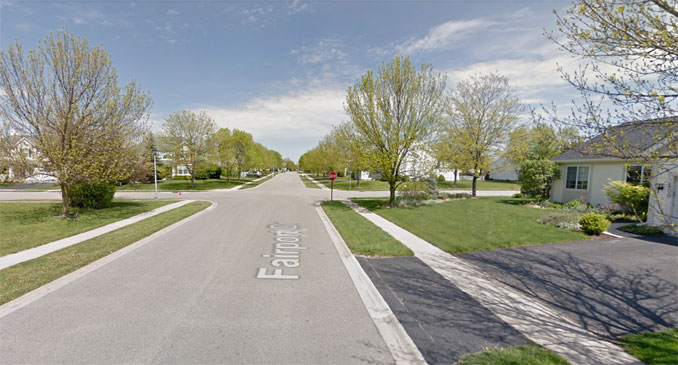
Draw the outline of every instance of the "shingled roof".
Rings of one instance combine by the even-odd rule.
[[[566,151],[555,157],[552,161],[603,160],[637,159],[670,143],[678,145],[678,117],[671,117],[642,121],[635,121],[624,123],[610,128],[603,133]]]

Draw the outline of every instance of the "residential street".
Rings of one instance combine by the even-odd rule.
[[[0,351],[3,363],[315,363],[393,362],[392,357],[367,312],[315,210],[314,202],[322,192],[304,188],[296,174],[282,174],[260,187],[243,191],[186,194],[182,196],[211,200],[219,204],[216,208],[162,237],[0,319]],[[299,268],[283,268],[281,275],[296,275],[299,279],[276,279],[256,278],[262,267],[265,275],[275,275],[271,257],[276,251],[275,231],[281,234],[302,231],[301,240],[291,239],[282,240],[284,255],[298,258]]]

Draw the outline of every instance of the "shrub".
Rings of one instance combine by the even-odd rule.
[[[517,194],[513,194],[512,197],[513,198],[523,198],[523,194],[521,193],[515,193]]]
[[[405,182],[401,185],[399,189],[400,195],[404,198],[409,199],[422,200],[426,198],[429,194],[428,184],[426,182],[418,180],[413,180]]]
[[[439,175],[437,179],[438,182],[444,182],[446,181],[444,176],[443,175]]]
[[[649,197],[650,192],[649,188],[641,185],[636,185],[621,181],[612,181],[602,189],[608,196],[611,202],[618,204],[626,212],[634,215],[639,219],[647,214],[648,209]]]
[[[157,167],[157,172],[158,180],[160,180],[171,177],[172,171],[172,167],[169,165],[163,165]]]
[[[71,205],[75,207],[90,209],[99,209],[107,207],[111,205],[115,191],[115,186],[110,183],[79,183],[73,185],[70,190],[70,195]]]
[[[606,219],[604,215],[600,214],[592,213],[588,213],[579,218],[579,223],[582,229],[586,234],[591,235],[598,235],[607,230],[611,223]]]
[[[192,178],[189,176],[174,176],[173,175],[172,180],[189,180]]]
[[[526,160],[521,165],[518,174],[521,187],[521,192],[527,196],[541,201],[549,199],[551,191],[552,182],[559,177],[560,171],[558,165],[554,162],[550,160]]]
[[[630,225],[625,225],[618,228],[621,231],[627,232],[640,235],[663,235],[664,233],[662,230],[656,227],[647,226],[634,224],[628,224]]]
[[[549,224],[556,225],[566,222],[574,223],[578,223],[579,218],[576,214],[560,212],[553,212],[555,213],[550,213],[543,216],[537,221],[541,224]]]
[[[575,209],[582,206],[586,206],[587,205],[583,202],[575,199],[568,202],[563,205],[563,208],[568,209]]]

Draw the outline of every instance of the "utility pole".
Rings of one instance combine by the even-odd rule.
[[[154,172],[154,176],[155,194],[155,198],[157,201],[158,197],[158,192],[157,173],[156,154],[155,149],[153,152]]]

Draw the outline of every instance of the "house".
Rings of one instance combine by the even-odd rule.
[[[512,181],[518,181],[518,177],[517,168],[515,164],[509,161],[505,157],[500,157],[491,163],[490,168],[489,175],[489,179],[493,180]]]
[[[12,144],[8,152],[11,157],[7,162],[5,171],[0,176],[0,181],[9,181],[29,183],[39,183],[56,182],[56,177],[43,170],[38,166],[41,158],[36,148],[33,140],[27,136],[14,135],[9,137]]]
[[[552,201],[562,203],[577,199],[595,206],[608,206],[612,205],[603,189],[611,181],[618,180],[651,185],[650,208],[648,212],[648,224],[666,226],[678,223],[678,203],[676,199],[678,192],[678,162],[675,158],[678,144],[678,117],[669,119],[629,122],[610,128],[605,135],[600,135],[558,155],[553,160],[560,165],[560,178],[552,184]],[[671,158],[653,159],[649,156],[672,156]]]

